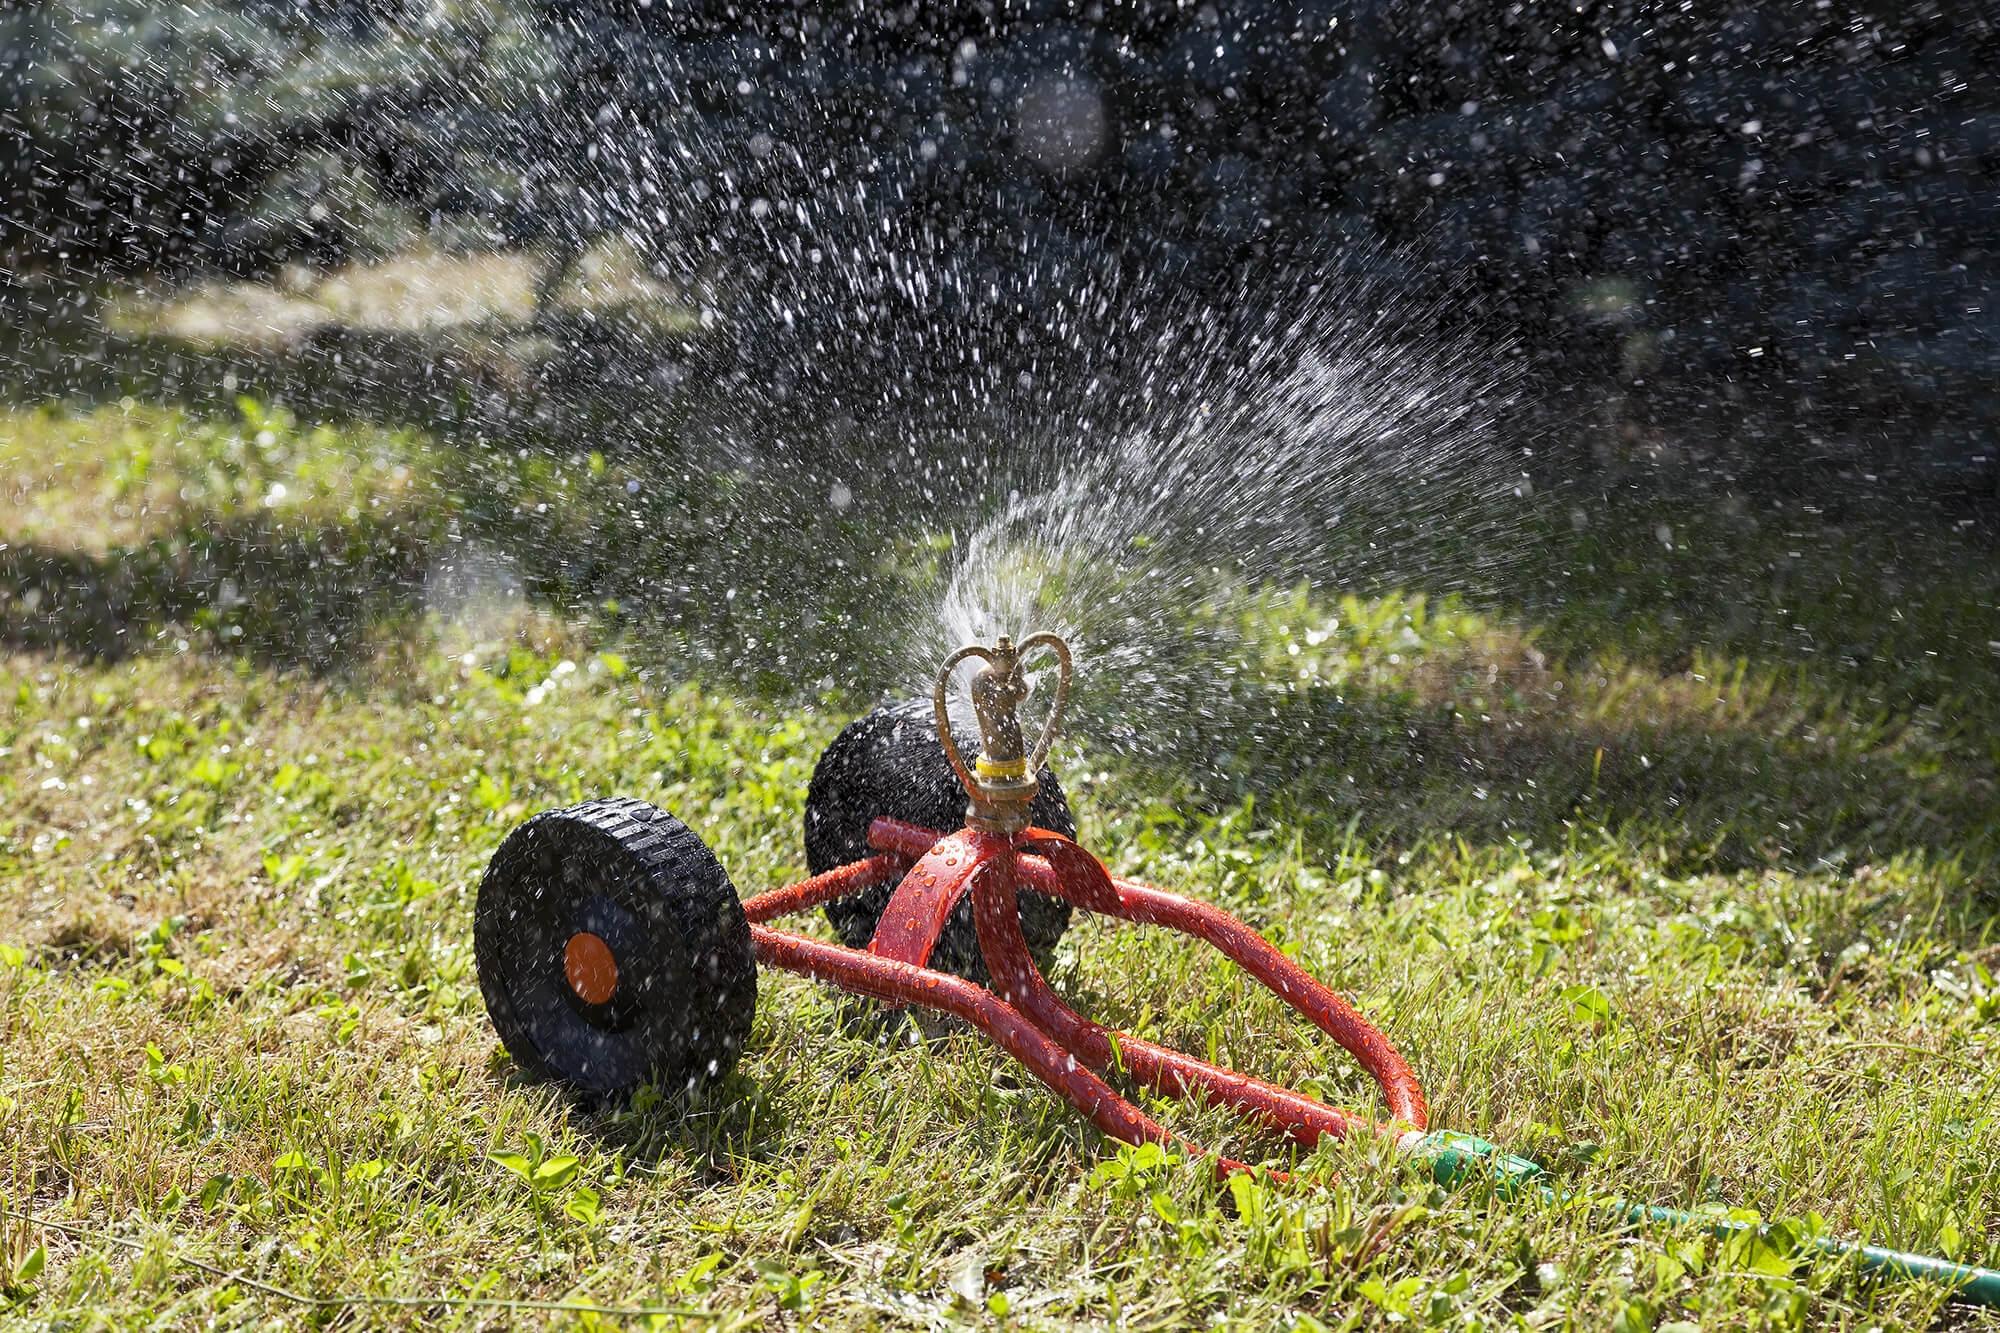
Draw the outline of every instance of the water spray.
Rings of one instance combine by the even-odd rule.
[[[1052,633],[961,647],[938,670],[926,720],[907,707],[873,715],[850,727],[819,762],[807,804],[808,847],[854,846],[858,853],[801,881],[742,901],[712,853],[683,822],[637,799],[598,800],[538,815],[507,837],[479,886],[474,935],[481,987],[500,1037],[524,1068],[594,1093],[621,1094],[648,1082],[677,1089],[715,1081],[734,1067],[752,1025],[759,963],[890,1004],[949,1014],[992,1040],[1106,1135],[1128,1144],[1161,1143],[1210,1161],[1221,1177],[1253,1168],[1187,1141],[1115,1090],[1108,1079],[1123,1077],[1162,1096],[1218,1104],[1309,1149],[1325,1136],[1374,1135],[1447,1188],[1484,1184],[1494,1199],[1585,1206],[1611,1226],[1699,1227],[1719,1235],[1774,1234],[1765,1224],[1565,1191],[1536,1163],[1469,1134],[1433,1127],[1419,1078],[1388,1038],[1355,1009],[1240,920],[1212,906],[1114,875],[1070,835],[1035,822],[1044,813],[1068,821],[1043,761],[1059,733],[1075,672],[1068,644]],[[1071,908],[1182,933],[1211,945],[1343,1047],[1377,1083],[1389,1117],[1382,1121],[1098,1024],[1069,1007],[1044,980],[1026,925],[1049,943],[1038,898]],[[1833,1238],[1807,1237],[1806,1256],[1849,1261],[1872,1276],[1942,1283],[1957,1300],[2000,1307],[2000,1272]],[[1053,655],[1057,677],[1048,716],[1031,748],[1018,713],[1032,690],[1023,664],[1040,650]],[[968,684],[979,748],[970,764],[949,704],[954,674],[970,659],[982,662]],[[773,926],[776,919],[823,906],[851,942],[839,945]],[[953,792],[963,798],[961,826],[950,832]]]

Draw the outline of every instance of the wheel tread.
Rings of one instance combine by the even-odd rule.
[[[540,813],[515,830],[495,854],[482,881],[475,916],[475,944],[481,984],[495,1026],[521,1066],[532,1074],[557,1077],[603,1092],[625,1091],[648,1077],[691,1084],[726,1073],[734,1065],[749,1032],[755,1006],[756,976],[747,920],[727,874],[694,832],[667,812],[633,797],[599,798]],[[656,904],[684,957],[677,962],[702,983],[682,1003],[683,1021],[666,1028],[651,1024],[644,1034],[657,1048],[619,1051],[615,1070],[576,1069],[570,1052],[535,1049],[536,1020],[517,1012],[510,980],[524,964],[507,953],[509,895],[529,893],[533,856],[547,854],[546,847],[567,855],[590,855],[624,859],[637,894],[630,906],[652,920]],[[580,1041],[590,1035],[583,1018],[575,1017]]]

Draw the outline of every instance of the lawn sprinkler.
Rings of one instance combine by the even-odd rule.
[[[668,812],[630,797],[596,800],[534,816],[502,842],[479,885],[474,942],[481,989],[499,1036],[523,1070],[596,1094],[622,1094],[649,1082],[678,1091],[716,1080],[734,1068],[751,1027],[760,962],[887,1003],[950,1015],[986,1035],[1106,1135],[1129,1144],[1156,1142],[1209,1158],[1222,1176],[1251,1168],[1179,1138],[1106,1081],[1120,1076],[1163,1096],[1217,1103],[1310,1149],[1323,1135],[1380,1135],[1446,1187],[1483,1182],[1495,1197],[1569,1200],[1534,1163],[1467,1134],[1429,1128],[1424,1092],[1406,1059],[1362,1014],[1245,924],[1215,907],[1113,875],[1075,840],[1075,824],[1046,758],[1061,725],[1074,671],[1069,648],[1055,634],[962,647],[943,662],[929,701],[881,708],[844,729],[818,761],[806,797],[805,840],[810,878],[743,901],[702,839]],[[1214,947],[1343,1047],[1379,1085],[1387,1118],[1378,1120],[1097,1024],[1066,1005],[1040,970],[1075,909],[1184,933]],[[2000,1306],[2000,1272],[1818,1237],[1803,1244],[1885,1277],[1939,1280],[1962,1299]],[[1665,1224],[1740,1234],[1758,1224],[1610,1199],[1586,1203],[1613,1225]],[[1057,675],[1047,720],[1030,750],[1017,712],[1032,688],[1023,662],[1039,649],[1053,655]],[[972,727],[953,719],[948,698],[955,672],[971,658],[982,663],[971,678]],[[820,907],[842,943],[775,928],[771,921]]]

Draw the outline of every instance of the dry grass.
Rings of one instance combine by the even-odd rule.
[[[606,240],[581,253],[565,271],[555,258],[526,252],[406,253],[321,274],[298,271],[289,283],[213,282],[146,295],[123,294],[108,313],[109,324],[125,332],[160,335],[198,346],[239,349],[278,349],[332,329],[356,334],[443,335],[462,330],[524,327],[537,318],[611,313],[668,331],[690,327],[691,317],[677,294],[646,272],[628,245]]]

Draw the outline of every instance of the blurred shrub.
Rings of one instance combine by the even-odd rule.
[[[408,238],[432,210],[465,211],[480,204],[476,173],[459,160],[454,122],[474,117],[477,99],[493,90],[487,54],[508,17],[507,9],[437,7],[398,0],[228,0],[199,4],[163,4],[132,0],[59,0],[8,8],[0,16],[0,188],[8,202],[0,221],[0,269],[92,281],[199,268],[253,275],[292,259],[323,262],[380,251]]]

